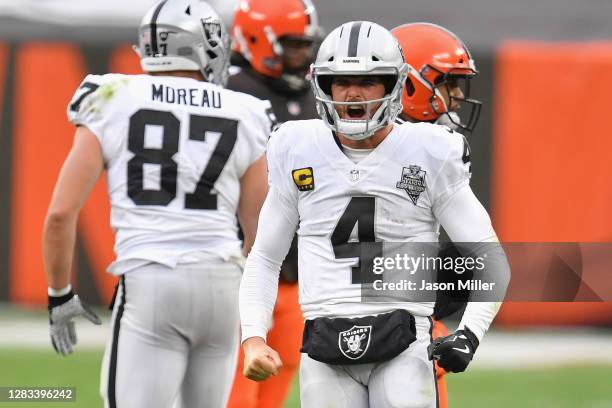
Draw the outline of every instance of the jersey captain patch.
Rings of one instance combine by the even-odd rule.
[[[314,189],[314,176],[312,167],[303,168],[297,169],[292,170],[292,176],[295,183],[299,191],[310,191]]]
[[[410,165],[407,167],[403,167],[400,181],[396,183],[396,188],[405,190],[415,206],[421,193],[426,190],[425,179],[426,171],[421,169],[421,167],[417,165]]]

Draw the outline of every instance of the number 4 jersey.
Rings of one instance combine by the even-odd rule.
[[[152,261],[174,266],[183,255],[196,251],[219,255],[226,260],[240,252],[236,215],[240,191],[240,179],[250,165],[262,156],[271,127],[269,103],[241,93],[230,91],[209,83],[187,78],[162,76],[106,74],[102,76],[90,75],[86,77],[68,106],[68,117],[73,124],[85,126],[94,133],[99,140],[107,171],[107,181],[111,204],[111,224],[116,233],[115,251],[118,261]]]
[[[322,316],[353,316],[375,314],[402,308],[420,316],[429,316],[433,309],[433,302],[389,302],[362,302],[360,263],[365,253],[359,243],[405,242],[409,241],[438,242],[439,224],[435,215],[455,192],[469,184],[469,149],[462,135],[442,126],[425,123],[396,125],[383,142],[358,163],[351,161],[340,149],[329,130],[320,120],[286,122],[271,137],[267,154],[271,187],[278,195],[283,209],[290,219],[298,218],[300,301],[305,318],[310,319]]]

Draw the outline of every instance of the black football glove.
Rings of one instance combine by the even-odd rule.
[[[435,339],[428,347],[429,360],[436,359],[439,366],[448,372],[463,372],[471,361],[476,350],[479,344],[477,337],[467,326],[464,330],[459,330],[448,336]]]
[[[97,325],[101,325],[101,320],[86,304],[82,303],[77,295],[71,290],[68,294],[59,297],[51,296],[48,297],[48,305],[50,325],[50,334],[52,345],[57,352],[63,355],[67,355],[73,353],[73,347],[77,342],[75,326],[73,319],[78,316],[82,316],[91,322]]]

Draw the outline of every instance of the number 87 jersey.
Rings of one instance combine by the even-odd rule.
[[[297,220],[299,267],[300,301],[305,318],[371,315],[402,308],[421,316],[430,316],[433,310],[433,302],[369,301],[362,297],[362,284],[375,282],[372,269],[361,265],[373,260],[367,256],[379,251],[384,243],[401,242],[438,242],[439,225],[436,215],[456,192],[469,186],[470,171],[469,149],[462,135],[442,126],[425,123],[408,123],[395,126],[383,141],[364,158],[355,163],[343,153],[330,131],[321,120],[285,122],[271,137],[267,153],[271,191],[277,196],[288,219]]]
[[[116,233],[115,250],[118,262],[133,259],[152,261],[174,266],[182,255],[195,251],[204,251],[226,258],[240,252],[236,215],[240,191],[240,179],[249,166],[263,155],[272,125],[270,104],[247,95],[227,90],[213,84],[186,78],[162,76],[107,74],[102,76],[88,75],[77,90],[68,107],[68,115],[71,122],[88,128],[99,140],[107,172],[107,181],[111,204],[111,225]]]

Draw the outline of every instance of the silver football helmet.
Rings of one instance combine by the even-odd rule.
[[[141,59],[141,66],[144,71],[151,72],[182,70],[201,71],[207,81],[224,86],[227,81],[229,64],[229,37],[219,17],[208,3],[198,0],[161,0],[151,7],[142,19],[139,29],[139,45],[134,47]]]
[[[398,42],[388,30],[375,23],[364,21],[355,21],[346,23],[332,31],[321,44],[316,60],[311,66],[312,87],[316,100],[317,110],[326,125],[331,129],[353,140],[362,140],[371,136],[379,129],[394,121],[397,116],[402,110],[401,97],[406,76],[409,70]],[[333,77],[342,75],[379,76],[385,79],[385,96],[380,99],[365,101],[346,102],[333,100],[331,94],[331,84]],[[343,105],[362,105],[366,104],[366,119],[354,120],[340,118],[336,107]],[[382,103],[375,113],[370,111],[376,103]]]

